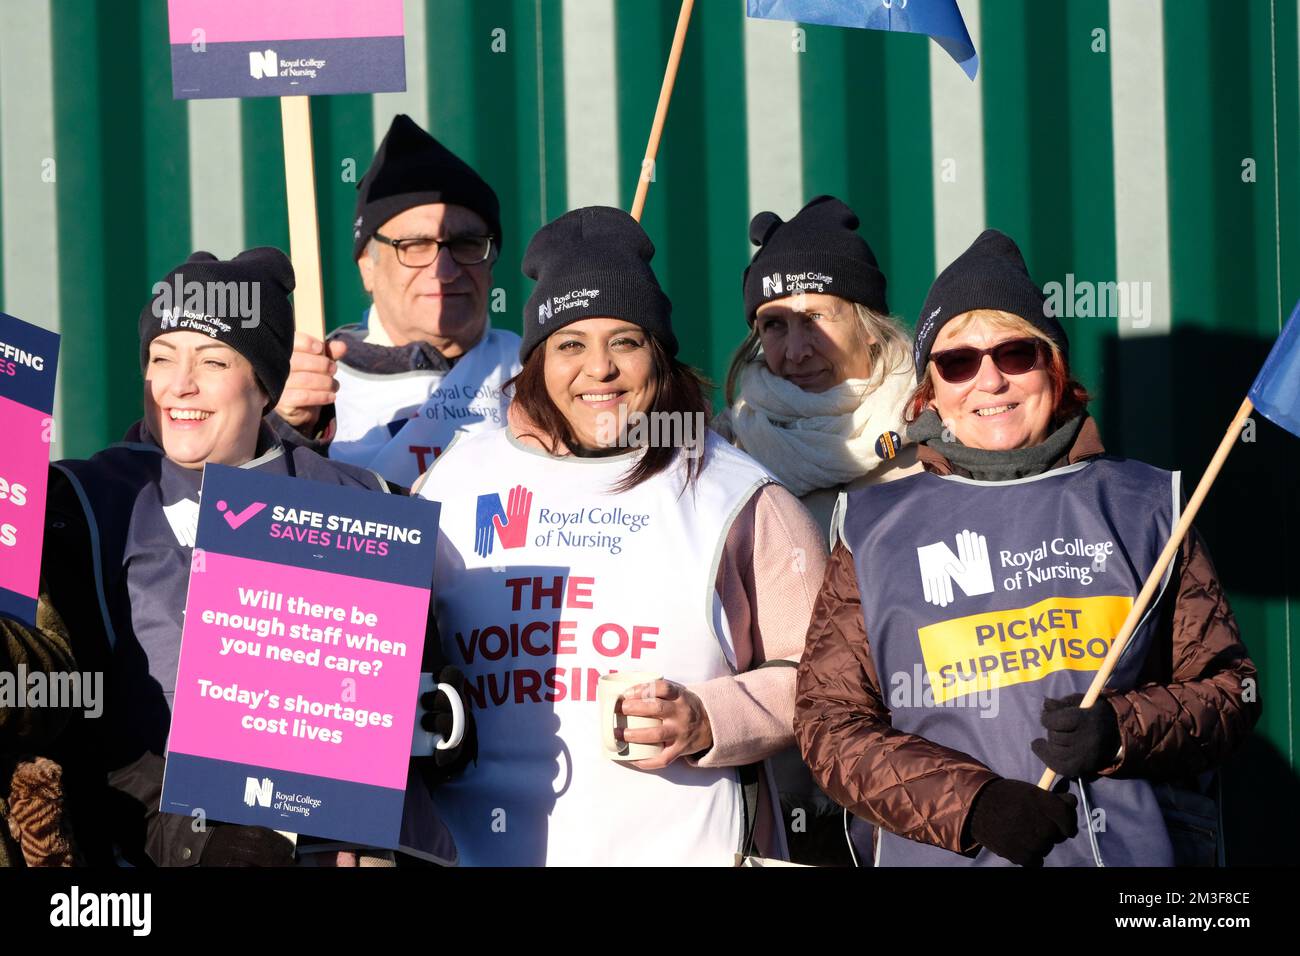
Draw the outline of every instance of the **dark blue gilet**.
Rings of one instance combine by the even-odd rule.
[[[1086,691],[1126,613],[1168,539],[1182,501],[1178,476],[1135,461],[1101,458],[1016,481],[988,482],[924,473],[850,493],[844,513],[843,536],[853,554],[870,650],[894,727],[972,756],[1003,777],[1036,783],[1045,768],[1029,749],[1031,740],[1046,735],[1039,721],[1043,700]],[[1144,780],[1103,778],[1069,784],[1080,800],[1078,836],[1056,847],[1045,863],[1057,866],[1171,866],[1171,846],[1152,787]],[[1010,865],[985,849],[973,859],[881,830],[877,865]],[[1131,689],[1152,644],[1157,597],[1136,630],[1106,687],[1121,691]]]

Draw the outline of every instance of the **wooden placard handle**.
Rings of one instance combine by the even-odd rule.
[[[296,328],[320,339],[324,338],[323,294],[315,188],[310,108],[308,96],[281,96],[287,202],[289,223],[291,254],[295,275],[294,307]]]

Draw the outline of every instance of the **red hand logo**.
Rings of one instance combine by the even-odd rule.
[[[521,548],[526,542],[533,493],[521,485],[511,489],[509,493],[505,521],[498,515],[493,517],[493,523],[503,548]]]

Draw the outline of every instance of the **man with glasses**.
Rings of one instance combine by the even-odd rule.
[[[354,254],[364,287],[374,300],[362,323],[337,329],[325,343],[298,331],[290,376],[276,412],[281,420],[332,458],[372,468],[394,483],[410,487],[459,432],[504,426],[508,398],[502,386],[518,371],[519,336],[490,326],[487,309],[492,276],[501,241],[499,202],[493,190],[476,172],[405,115],[396,116],[359,186],[354,233]]]

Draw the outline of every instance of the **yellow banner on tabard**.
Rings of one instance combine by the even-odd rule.
[[[1098,671],[1133,602],[1131,597],[1110,595],[1079,598],[1053,597],[1027,607],[982,613],[940,622],[917,630],[934,701],[941,703],[974,692],[1035,681],[1060,670]]]

